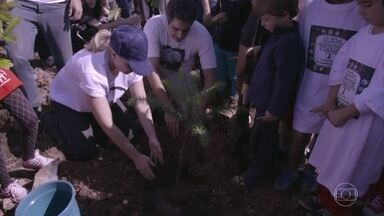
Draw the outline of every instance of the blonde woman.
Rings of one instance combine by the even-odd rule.
[[[152,73],[153,69],[147,57],[147,39],[144,33],[137,27],[125,25],[117,27],[112,33],[105,30],[100,31],[84,49],[75,54],[59,72],[54,80],[50,89],[50,97],[53,102],[53,116],[57,121],[57,128],[49,128],[49,132],[58,143],[68,158],[74,160],[86,160],[94,158],[97,154],[98,150],[97,146],[103,142],[99,138],[104,134],[128,156],[134,163],[139,172],[147,179],[153,179],[154,175],[151,168],[157,162],[163,162],[162,151],[155,131],[150,108],[146,102],[142,100],[134,105],[139,120],[148,138],[151,155],[151,158],[137,151],[130,141],[131,132],[134,128],[134,122],[126,116],[127,112],[118,107],[118,100],[128,89],[131,96],[135,99],[145,98],[146,94],[143,85],[142,76]]]

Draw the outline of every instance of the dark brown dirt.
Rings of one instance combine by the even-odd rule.
[[[233,143],[226,135],[226,129],[230,121],[223,116],[219,116],[213,120],[206,122],[211,133],[211,140],[208,146],[200,151],[201,163],[194,170],[182,175],[180,181],[175,185],[177,166],[177,151],[184,138],[171,139],[161,121],[156,121],[158,136],[164,149],[165,163],[155,169],[157,179],[151,182],[145,181],[135,169],[133,163],[121,152],[115,147],[110,145],[102,148],[100,158],[86,162],[75,162],[63,161],[59,167],[59,178],[70,181],[74,186],[77,192],[77,201],[83,215],[99,216],[110,215],[130,215],[134,216],[145,215],[155,216],[159,215],[178,215],[182,216],[195,215],[225,215],[292,216],[304,215],[305,211],[299,208],[296,195],[275,192],[272,188],[272,181],[251,191],[247,191],[230,183],[229,179],[238,172],[234,160],[229,156],[233,147]],[[34,174],[20,168],[21,142],[19,128],[7,111],[0,109],[0,139],[2,152],[6,155],[7,163],[13,177],[24,180],[26,187],[31,188]],[[42,132],[38,141],[39,148],[52,157],[61,157],[60,152],[51,147],[55,144]],[[52,70],[48,68],[44,70],[36,69],[42,95],[46,98],[47,87],[53,76]],[[147,143],[144,136],[138,147],[141,151],[145,152]],[[4,215],[13,215],[15,210],[7,210]],[[5,147],[7,143],[10,147],[10,153]]]

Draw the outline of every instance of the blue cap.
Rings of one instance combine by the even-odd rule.
[[[147,58],[148,42],[147,38],[144,32],[140,28],[128,25],[121,25],[113,30],[110,40],[110,44],[113,50],[120,56],[127,60],[131,68],[136,74],[144,76],[152,73],[154,69],[151,63]]]

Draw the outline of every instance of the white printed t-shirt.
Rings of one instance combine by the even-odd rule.
[[[384,167],[384,159],[383,155],[384,149],[384,33],[372,35],[372,26],[366,26],[348,41],[339,52],[335,59],[330,73],[329,80],[330,85],[341,85],[338,94],[339,107],[354,103],[360,113],[359,117],[350,119],[341,127],[335,127],[326,119],[321,129],[312,153],[310,157],[309,162],[319,170],[318,182],[328,188],[331,193],[337,190],[338,186],[343,183],[347,183],[353,185],[361,198],[368,190],[369,185],[376,183],[379,179]]]
[[[217,67],[216,62],[213,41],[209,33],[203,25],[196,21],[194,21],[186,37],[180,42],[175,41],[171,36],[169,32],[167,19],[165,15],[159,15],[151,18],[147,21],[144,27],[144,31],[148,39],[148,58],[160,58],[160,73],[177,73],[180,69],[185,72],[189,73],[193,66],[195,54],[198,54],[202,69],[213,69]]]
[[[73,56],[70,59],[60,71],[59,71],[51,85],[49,95],[51,99],[76,111],[81,112],[92,112],[87,102],[87,96],[98,97],[107,97],[108,103],[115,103],[128,89],[134,82],[142,81],[142,76],[135,74],[134,72],[127,74],[120,73],[116,76],[111,73],[107,61],[107,55],[106,51],[93,53],[83,49],[78,52]]]
[[[324,103],[329,92],[329,88],[327,84],[329,72],[334,58],[339,50],[348,39],[352,36],[362,27],[367,23],[358,14],[358,7],[357,2],[353,1],[345,4],[330,4],[323,0],[315,0],[305,7],[299,17],[299,21],[301,34],[306,50],[306,62],[304,75],[297,97],[294,112],[293,128],[301,133],[318,133],[324,120],[316,113],[311,112],[310,110]]]

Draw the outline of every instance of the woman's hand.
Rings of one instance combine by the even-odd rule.
[[[158,162],[163,163],[163,158],[162,151],[160,143],[157,138],[153,138],[155,139],[149,139],[149,145],[151,158],[157,163]]]
[[[155,167],[155,163],[147,156],[142,154],[138,155],[134,160],[134,163],[136,168],[146,180],[151,180],[155,178],[155,176],[151,168],[151,166]]]

